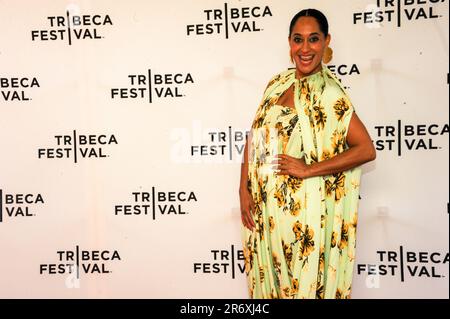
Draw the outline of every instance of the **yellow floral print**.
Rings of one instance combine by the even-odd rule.
[[[335,196],[336,201],[339,201],[345,194],[345,174],[341,173],[333,174],[332,178],[328,178],[325,182],[326,195],[329,196]]]
[[[273,216],[270,216],[269,218],[269,222],[270,232],[273,232],[275,228],[275,225]]]
[[[361,169],[357,168],[335,174],[302,179],[287,175],[280,176],[267,169],[267,164],[276,154],[286,154],[296,158],[303,158],[308,165],[333,158],[347,149],[346,137],[351,116],[354,110],[350,100],[340,82],[324,65],[322,70],[300,79],[295,79],[295,70],[291,69],[275,76],[269,81],[252,123],[252,137],[249,152],[248,188],[255,202],[255,212],[253,216],[256,226],[253,232],[242,226],[242,233],[245,269],[251,298],[350,298],[353,268],[355,257],[355,242]],[[277,104],[279,97],[293,86],[295,109]]]
[[[316,126],[317,126],[319,130],[323,130],[325,126],[327,118],[327,116],[324,110],[323,106],[320,105],[314,106],[314,117],[316,122]]]
[[[300,248],[301,256],[306,257],[310,255],[310,254],[314,249],[314,232],[310,227],[309,225],[306,225],[305,231],[302,234],[300,238]]]
[[[346,101],[345,98],[341,98],[334,104],[334,108],[336,116],[338,121],[342,121],[343,118],[346,113],[349,109],[349,106]]]

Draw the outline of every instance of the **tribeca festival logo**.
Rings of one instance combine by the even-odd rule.
[[[392,23],[396,23],[397,27],[402,27],[405,22],[442,18],[444,16],[437,11],[437,7],[442,3],[446,2],[446,0],[377,0],[376,4],[367,5],[366,11],[362,12],[357,12],[353,14],[353,24],[363,24],[372,28],[378,28],[385,22]]]
[[[212,130],[207,132],[207,139],[204,143],[190,146],[190,156],[194,158],[197,157],[216,157],[225,158],[232,161],[236,158],[240,160],[243,154],[246,140],[248,133],[247,131],[233,129],[230,125],[226,130]]]
[[[45,203],[44,198],[41,194],[21,193],[13,194],[4,192],[4,190],[0,189],[0,223],[4,222],[8,217],[8,220],[13,219],[27,217],[32,217],[36,216],[36,209]]]
[[[399,277],[400,281],[404,282],[409,278],[446,278],[445,270],[448,272],[449,257],[449,253],[422,251],[405,251],[404,246],[400,246],[398,251],[377,251],[378,264],[357,264],[356,268],[358,275],[366,274],[371,282],[368,286],[375,288],[379,286],[379,279],[383,276]]]
[[[120,88],[111,88],[111,99],[137,99],[146,100],[151,104],[155,99],[176,98],[181,98],[185,96],[183,89],[186,85],[194,84],[194,80],[191,73],[155,73],[149,68],[145,74],[132,74],[128,75],[129,82],[128,87]]]
[[[208,35],[217,34],[222,35],[228,40],[231,34],[248,33],[259,32],[264,31],[259,22],[259,21],[265,18],[274,16],[269,6],[238,7],[231,7],[225,2],[222,8],[207,9],[203,10],[204,16],[206,20],[204,23],[192,24],[188,24],[186,27],[187,36],[202,35]]]
[[[360,69],[357,64],[353,63],[349,64],[333,64],[327,65],[328,69],[342,82],[344,81],[342,80],[348,77],[357,76],[361,75],[361,73]],[[350,89],[350,87],[345,85],[344,86],[345,89]]]
[[[2,99],[6,102],[21,101],[28,101],[32,100],[30,92],[32,88],[40,88],[40,85],[36,77],[13,77],[9,78],[0,76],[0,90]]]
[[[375,146],[378,151],[387,151],[396,152],[398,156],[402,156],[407,151],[435,151],[443,148],[436,140],[439,136],[448,135],[449,131],[449,124],[417,124],[413,125],[405,124],[400,120],[398,120],[397,125],[381,125],[375,126],[375,138],[374,142]]]
[[[193,265],[194,274],[223,274],[230,275],[232,279],[236,279],[236,274],[244,274],[245,272],[244,255],[243,250],[237,250],[234,245],[231,245],[231,249],[227,250],[219,249],[211,250],[211,259],[206,262],[195,262]]]
[[[56,142],[56,147],[48,147],[38,148],[38,159],[72,159],[76,164],[81,159],[105,158],[110,157],[105,148],[111,145],[118,145],[118,141],[114,134],[79,134],[75,129],[71,135],[55,135],[54,138]]]
[[[204,128],[200,121],[192,121],[192,129],[184,128],[174,128],[171,132],[171,139],[173,143],[171,150],[171,161],[178,163],[206,163],[241,162],[245,146],[246,139],[249,133],[247,130],[235,129],[231,126],[225,129],[211,128]]]
[[[194,191],[157,191],[155,187],[152,187],[151,192],[132,192],[130,197],[131,201],[131,204],[114,205],[114,216],[135,216],[139,215],[144,216],[151,216],[154,221],[157,216],[177,216],[188,215],[190,212],[190,203],[199,201]]]
[[[40,275],[66,275],[66,286],[69,288],[79,288],[79,286],[81,275],[98,275],[111,274],[110,263],[122,260],[118,250],[81,250],[79,246],[77,245],[74,250],[61,250],[57,251],[57,262],[39,265],[39,271]]]
[[[46,18],[47,26],[41,29],[35,29],[31,30],[31,41],[64,41],[71,45],[74,41],[83,40],[98,40],[104,38],[102,35],[102,29],[107,26],[112,26],[113,24],[112,20],[108,14],[81,14],[79,6],[73,5],[68,5],[65,14],[48,16]]]

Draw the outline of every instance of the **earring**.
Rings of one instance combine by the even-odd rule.
[[[325,50],[324,54],[322,59],[325,64],[327,64],[332,61],[333,55],[333,50],[329,47],[328,46]]]

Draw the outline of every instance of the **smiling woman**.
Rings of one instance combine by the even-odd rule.
[[[306,9],[293,16],[289,30],[290,55],[297,68],[276,75],[269,82],[255,116],[245,150],[241,171],[240,194],[243,246],[250,298],[350,298],[353,268],[355,258],[357,213],[361,170],[359,165],[375,159],[375,150],[367,130],[356,114],[348,96],[340,82],[322,62],[324,54],[331,40],[326,17],[318,10]]]
[[[329,45],[331,38],[328,32],[329,27],[326,17],[319,11],[310,9],[309,11],[301,11],[292,19],[289,31],[289,39],[291,58],[297,66],[298,74],[299,78],[305,76],[318,72],[322,67],[321,63],[325,48]]]

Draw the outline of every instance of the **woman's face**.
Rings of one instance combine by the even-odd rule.
[[[326,36],[321,31],[317,20],[313,17],[301,17],[296,22],[289,39],[291,55],[296,65],[297,72],[299,77],[307,76],[315,73],[321,70],[322,66],[321,62],[324,52],[330,41],[330,35]]]

